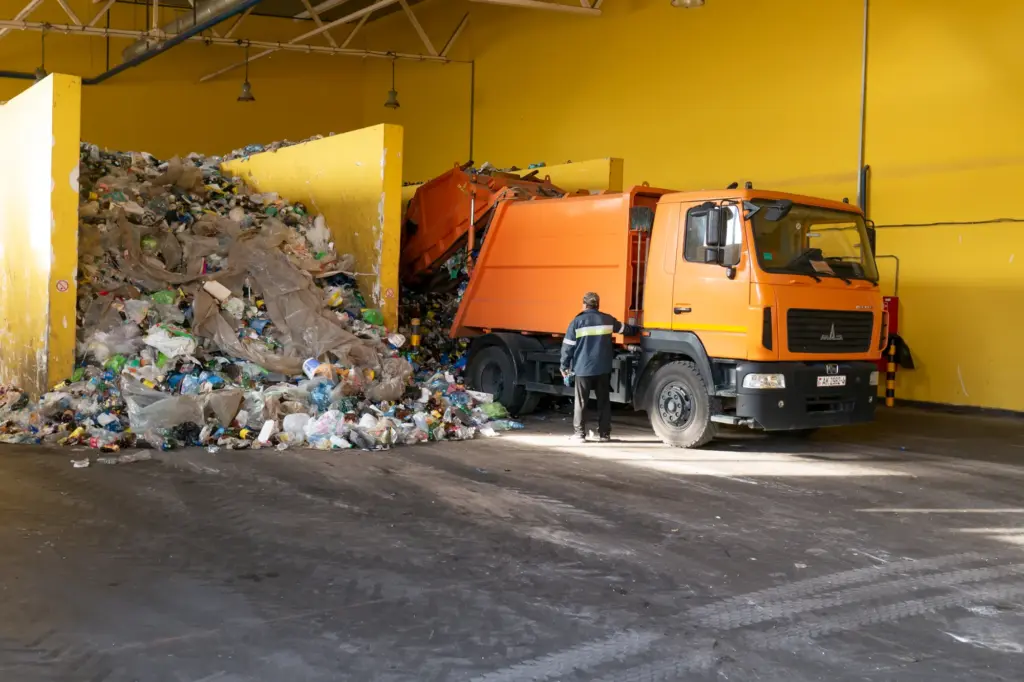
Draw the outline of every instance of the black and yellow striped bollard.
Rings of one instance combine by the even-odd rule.
[[[895,359],[896,351],[896,345],[894,340],[890,340],[887,353],[888,357],[886,379],[885,402],[886,407],[893,407],[894,405],[896,370],[896,363]]]
[[[414,352],[417,350],[421,342],[420,322],[420,318],[413,318],[411,321],[411,336],[410,341]]]

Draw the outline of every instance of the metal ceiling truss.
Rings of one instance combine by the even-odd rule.
[[[590,16],[601,16],[600,7],[602,0],[580,0],[579,5],[563,4],[557,1],[535,0],[469,0],[473,2],[483,4],[496,5],[552,11]]]
[[[374,58],[445,62],[453,61],[447,55],[469,21],[466,13],[440,51],[436,49],[406,0],[379,0],[327,23],[321,18],[322,13],[350,0],[325,0],[314,6],[309,0],[301,0],[304,11],[295,15],[295,19],[312,19],[316,27],[286,42],[252,40],[235,35],[254,8],[254,4],[248,3],[246,9],[234,15],[234,21],[223,35],[214,31],[211,25],[207,25],[203,33],[188,31],[166,32],[159,26],[160,0],[152,0],[151,25],[147,31],[98,26],[101,19],[107,15],[117,0],[93,0],[94,4],[104,3],[98,12],[85,23],[73,12],[66,0],[55,0],[63,9],[71,23],[57,24],[27,20],[30,16],[45,0],[30,0],[11,20],[0,19],[0,39],[13,30],[57,33],[98,37],[130,38],[160,47],[153,55],[186,41],[234,47],[247,46],[263,50],[248,57],[249,63],[278,51],[286,51]],[[400,5],[423,44],[426,54],[350,48],[351,41],[375,12],[396,4]],[[205,82],[245,65],[246,61],[242,60],[202,76],[199,82]],[[328,31],[347,24],[355,24],[340,46]],[[110,71],[119,72],[141,62],[145,59],[134,59]],[[102,74],[98,77],[83,79],[83,83],[95,84],[110,77]],[[307,41],[322,34],[328,45],[315,45]],[[12,72],[0,72],[0,76],[23,77],[29,75]],[[188,0],[194,9],[201,0]]]

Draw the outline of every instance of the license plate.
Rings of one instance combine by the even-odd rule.
[[[838,387],[846,385],[846,375],[834,375],[830,376],[817,376],[817,387]]]

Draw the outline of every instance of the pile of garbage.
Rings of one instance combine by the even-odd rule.
[[[460,380],[466,344],[447,338],[457,302],[451,295],[418,294],[403,302],[405,313],[415,307],[423,321],[422,344],[413,348],[406,334],[384,328],[380,311],[367,306],[353,280],[354,258],[336,253],[325,219],[272,193],[257,193],[219,172],[220,158],[195,155],[162,163],[149,154],[108,152],[84,143],[81,147],[77,362],[73,376],[33,402],[17,388],[0,389],[0,442],[85,445],[109,452],[136,445],[165,449],[181,446],[241,448],[308,446],[327,449],[356,448],[367,450],[428,441],[469,439],[521,427],[490,395],[467,390]]]

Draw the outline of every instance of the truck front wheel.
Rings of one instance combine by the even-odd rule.
[[[481,350],[473,356],[467,369],[467,384],[471,389],[492,394],[495,400],[499,402],[511,413],[515,415],[523,413],[523,408],[528,406],[528,395],[524,387],[516,384],[517,377],[512,359],[502,347],[491,346]]]
[[[716,436],[716,425],[711,421],[712,411],[712,399],[708,394],[706,386],[694,363],[686,361],[675,361],[667,364],[658,369],[652,380],[648,412],[653,430],[662,441],[674,447],[693,448],[703,446]]]

